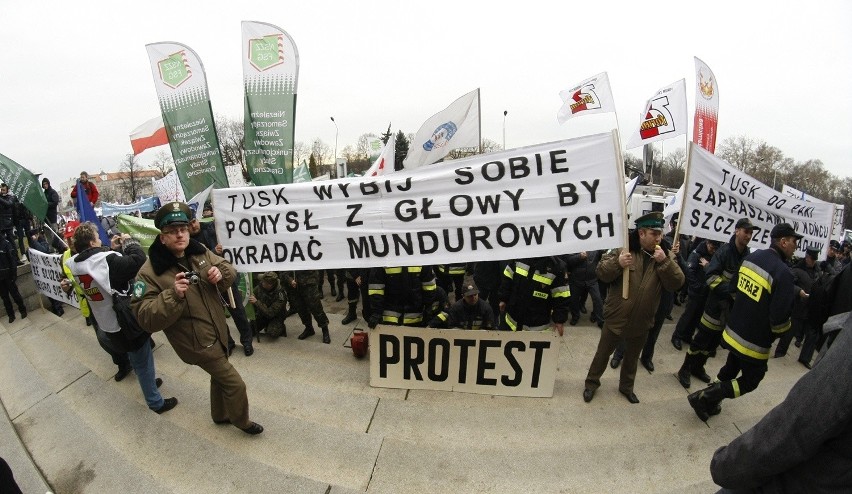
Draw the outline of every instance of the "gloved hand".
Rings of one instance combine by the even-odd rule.
[[[368,322],[368,326],[370,329],[374,329],[381,321],[381,316],[377,314],[372,314]]]

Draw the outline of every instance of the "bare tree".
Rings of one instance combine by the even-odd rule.
[[[246,181],[250,180],[245,161],[245,148],[244,121],[233,119],[221,114],[215,115],[216,130],[219,141],[224,166],[239,165]]]
[[[323,167],[326,163],[331,163],[329,169],[333,167],[334,156],[331,147],[318,138],[315,138],[311,145],[311,153],[315,158],[318,167]],[[322,173],[325,173],[325,170],[321,170]]]
[[[311,154],[310,148],[303,142],[299,141],[294,143],[293,159],[293,163],[294,167],[301,165],[302,161],[306,161]]]
[[[152,168],[159,171],[161,176],[162,177],[166,175],[171,172],[174,168],[174,161],[172,157],[170,152],[166,152],[161,150],[156,154],[154,159],[151,163]]]
[[[125,158],[120,165],[120,175],[118,187],[122,193],[120,197],[131,197],[130,203],[135,202],[140,198],[143,179],[140,174],[142,167],[134,154],[127,154]]]

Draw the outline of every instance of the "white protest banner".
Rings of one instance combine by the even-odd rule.
[[[770,244],[770,231],[774,225],[785,222],[790,224],[804,237],[799,243],[798,256],[803,257],[805,249],[819,249],[824,257],[827,253],[834,205],[830,204],[809,203],[785,196],[696,145],[690,142],[688,180],[684,194],[685,199],[680,224],[680,233],[727,242],[734,233],[734,225],[739,218],[748,217],[756,227],[749,248],[767,248]]]
[[[160,179],[152,179],[153,190],[155,195],[159,198],[161,204],[174,201],[185,201],[184,191],[179,182],[177,174],[173,169],[167,175]]]
[[[403,170],[384,176],[246,188],[217,189],[212,192],[217,235],[224,249],[223,256],[242,272],[418,265],[429,265],[542,256],[623,246],[623,185],[619,173],[614,134],[606,133],[472,157],[414,170]]]
[[[560,346],[560,337],[553,331],[529,331],[517,332],[449,330],[379,326],[370,333],[370,386],[409,389],[427,389],[507,396],[552,397]]]
[[[832,231],[830,239],[842,242],[844,239],[844,220],[845,206],[835,204],[835,209],[832,224]],[[791,187],[786,184],[782,186],[782,194],[807,202],[823,203],[826,202],[797,189]]]
[[[76,292],[73,290],[67,296],[61,288],[61,280],[65,277],[62,268],[62,254],[46,254],[29,248],[30,265],[34,282],[37,290],[44,295],[48,297],[73,306],[79,309],[79,303]]]

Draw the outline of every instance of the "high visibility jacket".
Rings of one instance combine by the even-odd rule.
[[[439,265],[436,267],[438,275],[443,276],[464,276],[466,272],[466,264],[464,263],[457,264]]]
[[[63,272],[72,284],[73,288],[77,295],[80,310],[83,317],[86,318],[92,314],[82,288],[76,280],[68,266],[65,264],[67,260],[71,258],[71,250],[67,249],[63,254],[62,261]]]
[[[570,291],[565,279],[565,267],[563,262],[555,257],[542,257],[511,261],[504,270],[504,277],[499,292],[499,301],[505,303],[505,317],[502,329],[506,329],[514,331],[527,330],[539,331],[549,329],[551,322],[563,323],[567,320],[569,304]]]
[[[729,316],[723,335],[724,344],[731,350],[744,357],[759,361],[766,361],[769,357],[773,339],[788,331],[791,325],[790,318],[796,293],[793,276],[777,249],[769,248],[752,253],[743,262],[739,270],[736,286],[737,295]]]
[[[374,268],[369,274],[368,294],[370,298],[371,310],[374,315],[381,315],[381,323],[392,325],[421,326],[427,321],[423,320],[424,311],[430,306],[435,295],[436,283],[431,267],[427,266],[409,266],[405,267],[395,266],[396,267]]]
[[[725,326],[731,304],[736,294],[736,276],[744,259],[748,254],[747,247],[741,254],[737,249],[733,235],[728,243],[720,246],[714,254],[710,262],[705,269],[707,283],[709,290],[704,312],[700,320],[700,326],[709,331],[722,331]]]

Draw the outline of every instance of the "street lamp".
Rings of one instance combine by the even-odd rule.
[[[339,178],[337,170],[337,149],[339,129],[337,124],[333,116],[329,119],[334,123],[336,130],[335,139],[334,162],[333,166],[334,168],[334,174],[335,178]]]
[[[506,124],[507,110],[504,110],[503,115],[504,115],[503,126],[503,150],[507,149],[506,148]]]

